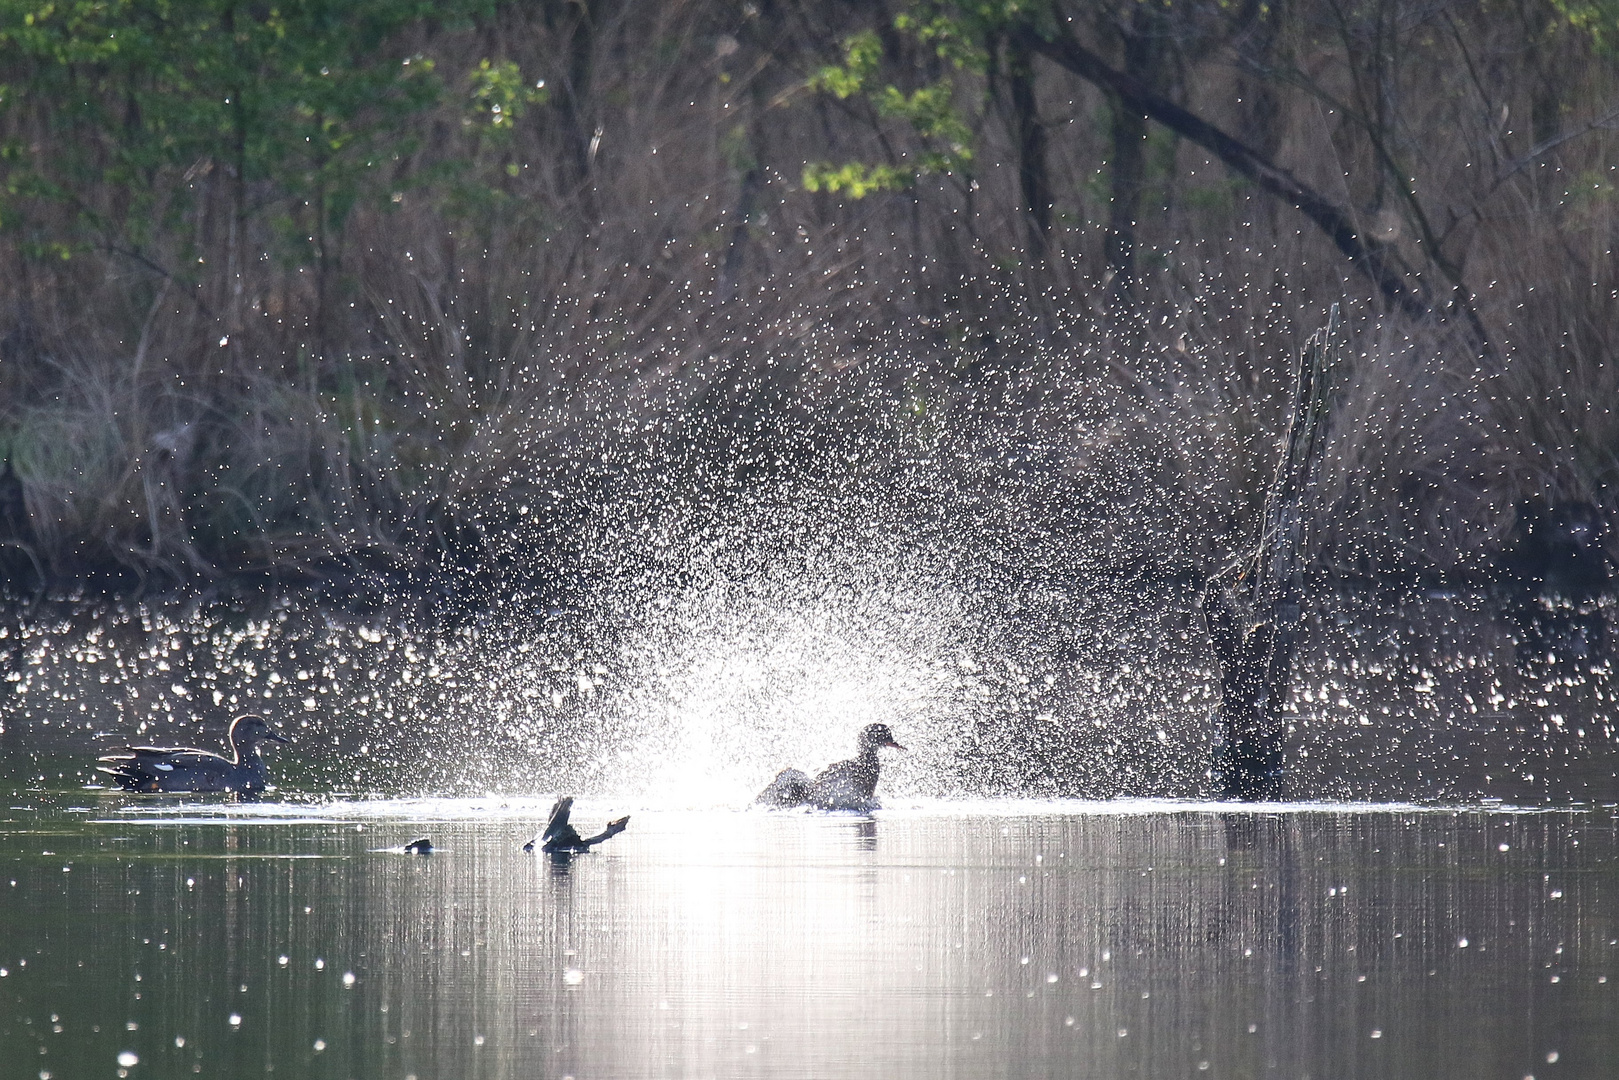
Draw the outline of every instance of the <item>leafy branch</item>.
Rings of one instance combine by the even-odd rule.
[[[859,97],[868,103],[878,118],[902,121],[922,140],[922,149],[905,165],[850,162],[839,164],[816,162],[805,166],[802,183],[807,190],[843,193],[856,200],[874,192],[901,190],[912,186],[920,176],[965,173],[973,159],[972,132],[954,106],[955,85],[948,76],[907,93],[891,83],[878,85],[876,77],[882,58],[882,45],[876,33],[868,29],[844,40],[844,63],[822,67],[807,81],[807,88],[844,100]]]

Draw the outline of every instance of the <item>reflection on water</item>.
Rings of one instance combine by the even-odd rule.
[[[520,853],[549,800],[236,805],[18,789],[0,812],[0,1059],[5,1077],[155,1076],[470,1077],[1449,1077],[1604,1076],[1619,1057],[1619,828],[1613,811],[1300,807],[1265,810],[1169,803],[929,803],[861,819],[791,813],[635,811],[630,830],[592,854],[562,861]],[[575,817],[589,824],[628,807],[581,803]],[[427,857],[390,850],[425,834],[436,844]]]

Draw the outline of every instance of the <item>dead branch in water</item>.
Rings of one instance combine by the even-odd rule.
[[[1333,304],[1326,327],[1314,333],[1301,353],[1292,397],[1287,441],[1266,499],[1259,545],[1251,555],[1208,578],[1201,608],[1220,670],[1219,732],[1214,774],[1224,796],[1253,800],[1275,799],[1280,795],[1283,775],[1281,708],[1287,694],[1302,612],[1303,565],[1320,477],[1322,455],[1332,415],[1332,385],[1338,354],[1339,308]]]

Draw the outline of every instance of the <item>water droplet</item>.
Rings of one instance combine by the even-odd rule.
[[[127,1068],[132,1067],[139,1063],[139,1057],[134,1051],[126,1050],[119,1053],[116,1060],[121,1067]]]
[[[575,968],[566,968],[563,974],[563,981],[569,985],[577,985],[583,982],[584,974],[581,970]]]

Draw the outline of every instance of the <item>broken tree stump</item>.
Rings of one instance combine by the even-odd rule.
[[[1312,513],[1318,500],[1322,456],[1332,416],[1332,384],[1338,357],[1339,307],[1333,304],[1326,327],[1313,334],[1300,355],[1292,397],[1287,440],[1264,504],[1262,528],[1256,550],[1207,579],[1200,604],[1219,670],[1220,685],[1213,776],[1223,797],[1254,801],[1276,799],[1282,794],[1284,724],[1281,713],[1288,690],[1302,613],[1304,556],[1309,544]]]

